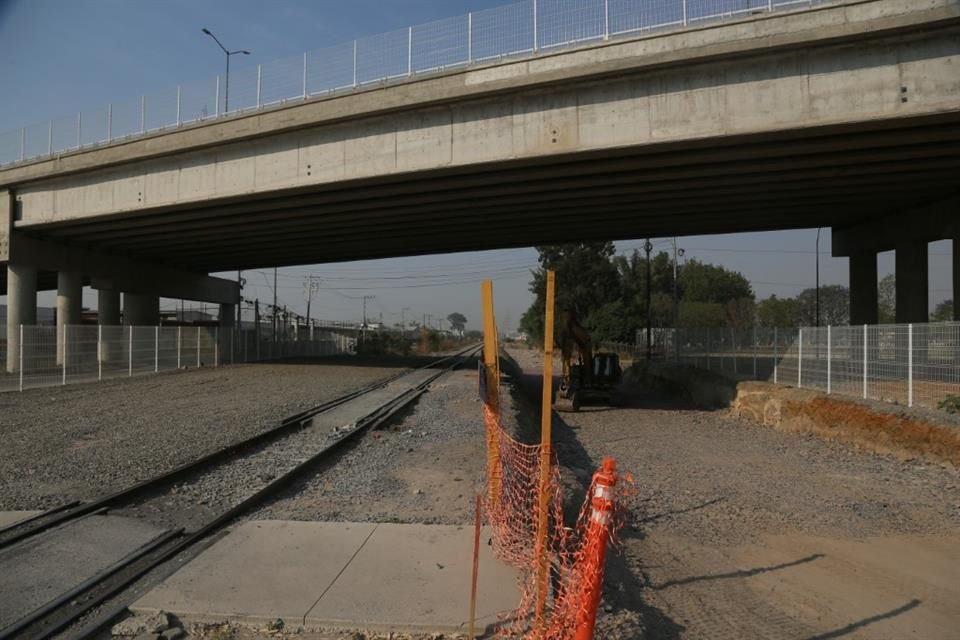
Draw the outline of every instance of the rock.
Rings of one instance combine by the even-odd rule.
[[[166,613],[161,611],[155,614],[133,616],[123,620],[113,626],[111,632],[113,636],[126,637],[132,637],[136,636],[139,640],[142,634],[153,634],[158,635],[170,627],[170,623]]]

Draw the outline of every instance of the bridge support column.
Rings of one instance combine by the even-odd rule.
[[[870,251],[851,254],[849,258],[850,314],[850,325],[876,324],[878,320],[878,291],[877,268],[877,252]]]
[[[56,323],[57,329],[57,364],[64,365],[64,325],[76,325],[81,322],[82,300],[82,290],[83,282],[81,273],[61,271],[58,275],[58,283],[56,303],[57,317]]]
[[[7,359],[6,366],[7,372],[12,373],[18,371],[20,358],[20,325],[30,326],[37,324],[37,270],[33,267],[11,264],[7,264]]]
[[[134,293],[124,292],[123,324],[126,326],[156,326],[159,322],[159,296],[154,294]]]
[[[896,288],[896,323],[925,323],[929,321],[928,268],[928,243],[924,240],[910,240],[899,243],[896,247],[895,258]]]
[[[108,326],[121,325],[121,315],[120,292],[115,290],[105,289],[98,290],[98,324]]]

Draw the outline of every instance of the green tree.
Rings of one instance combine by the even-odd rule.
[[[756,304],[756,321],[758,326],[771,328],[776,327],[796,327],[802,324],[803,313],[800,302],[795,298],[778,298],[775,294]]]
[[[615,251],[613,242],[597,242],[535,247],[539,253],[540,268],[534,271],[530,289],[535,295],[534,302],[521,318],[520,327],[534,343],[542,343],[547,270],[554,270],[556,275],[556,310],[573,310],[579,321],[589,330],[593,329],[591,316],[606,304],[617,299],[620,293],[620,281],[617,270],[612,261]]]
[[[448,315],[447,319],[453,330],[460,335],[464,331],[467,319],[462,313],[456,312]]]
[[[841,285],[827,285],[820,288],[820,322],[821,326],[831,325],[836,326],[849,324],[849,289]],[[816,314],[816,303],[817,293],[816,288],[807,288],[796,297],[802,311],[800,322],[801,326],[815,326],[817,321]]]
[[[720,266],[705,263],[692,259],[687,262],[680,271],[678,279],[682,299],[686,301],[726,304],[732,300],[739,300],[745,298],[753,299],[754,295],[749,281],[740,273]]]
[[[882,324],[888,324],[895,323],[896,319],[896,283],[894,274],[889,274],[881,279],[878,286],[878,322]]]
[[[941,322],[953,320],[953,299],[948,299],[937,304],[934,310],[930,315],[930,322]]]

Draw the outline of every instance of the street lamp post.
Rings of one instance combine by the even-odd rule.
[[[202,28],[202,32],[212,38],[224,52],[226,57],[225,85],[224,100],[224,115],[229,111],[229,83],[230,61],[230,56],[237,54],[250,55],[250,52],[246,50],[240,50],[230,51],[223,46],[222,44],[212,32],[206,28]]]

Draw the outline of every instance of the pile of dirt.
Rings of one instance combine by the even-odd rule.
[[[828,396],[818,392],[777,386],[769,383],[743,382],[738,385],[734,410],[739,416],[749,418],[754,422],[786,431],[809,433],[861,449],[908,459],[920,457],[939,462],[960,466],[960,429],[946,421],[939,423],[931,421],[927,416],[912,416],[907,412],[895,413],[877,410],[854,400]]]

